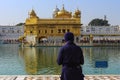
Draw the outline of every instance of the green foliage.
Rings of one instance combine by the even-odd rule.
[[[16,24],[16,26],[21,26],[25,24],[26,23],[20,23]]]
[[[106,20],[95,18],[97,19],[93,19],[88,25],[93,26],[109,26],[110,24],[109,25],[107,20]]]

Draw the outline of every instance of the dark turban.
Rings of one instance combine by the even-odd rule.
[[[67,32],[64,36],[65,41],[74,41],[74,34],[71,32]]]

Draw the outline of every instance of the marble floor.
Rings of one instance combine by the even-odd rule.
[[[60,80],[59,76],[60,77],[61,76],[57,75],[0,75],[0,80]],[[120,80],[120,75],[85,75],[85,76],[84,80]]]

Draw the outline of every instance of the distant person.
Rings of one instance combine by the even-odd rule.
[[[69,32],[67,32],[64,37],[66,44],[62,47],[61,48],[58,55],[57,61],[58,65],[62,65],[62,67],[61,80],[84,80],[84,74],[83,76],[81,65],[85,64],[84,63],[84,58],[83,53],[80,47],[75,44],[74,41],[74,37],[73,33]]]

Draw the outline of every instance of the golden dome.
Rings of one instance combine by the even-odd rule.
[[[76,15],[80,15],[81,13],[81,12],[78,8],[75,12]]]
[[[58,7],[57,9],[57,5],[56,7],[53,11],[53,18],[55,18],[55,16],[56,16],[58,11],[60,11]]]
[[[78,8],[74,13],[73,17],[76,18],[80,18],[81,16],[81,12]]]
[[[62,10],[58,11],[56,17],[57,18],[71,18],[72,14],[71,16],[72,13],[67,11],[67,10],[64,9],[64,4]]]

